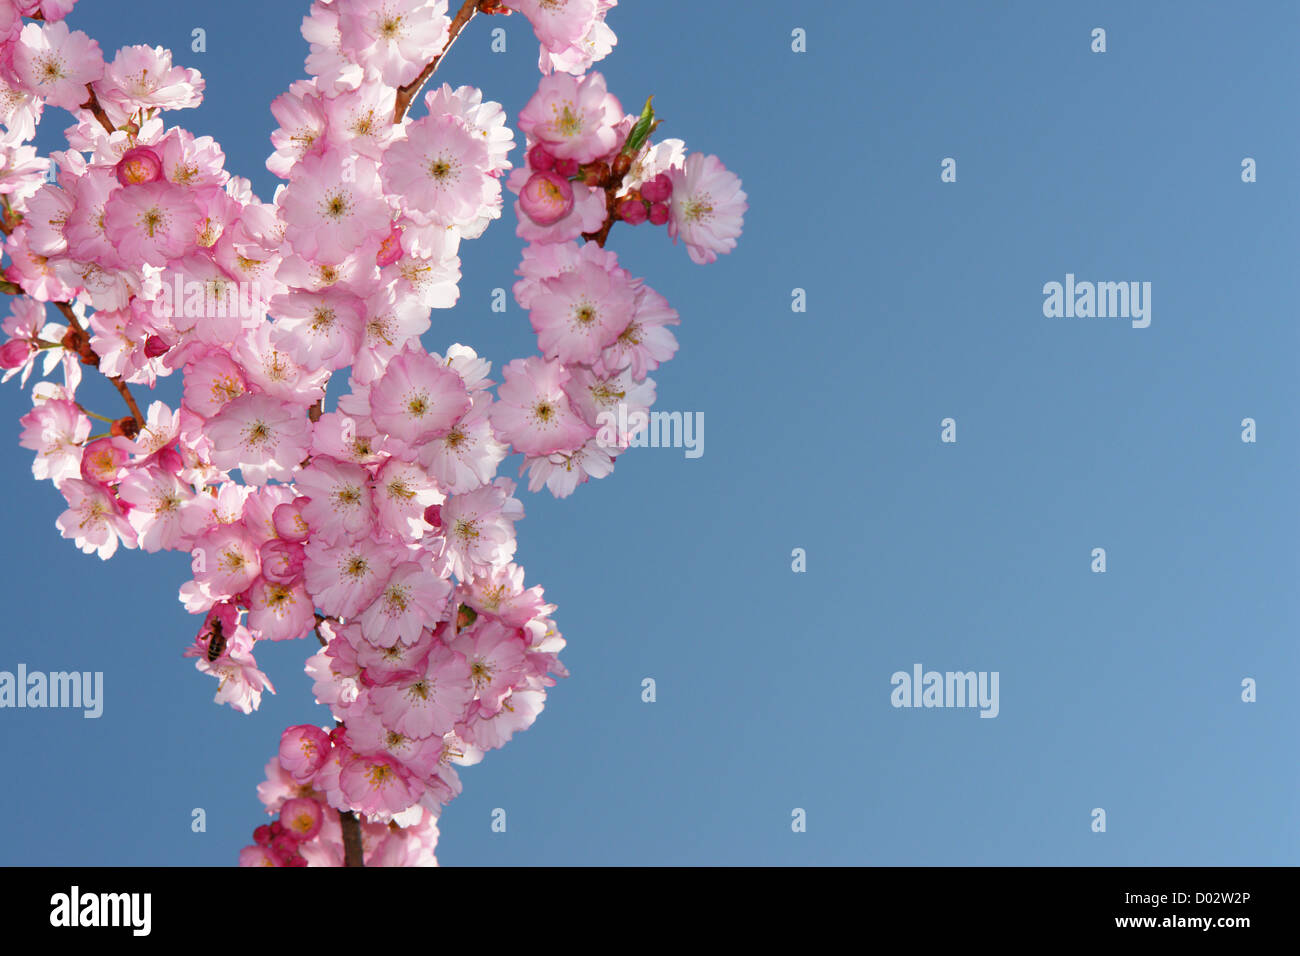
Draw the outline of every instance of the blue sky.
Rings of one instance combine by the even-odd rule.
[[[679,356],[655,374],[661,410],[704,413],[704,456],[653,447],[624,454],[614,475],[562,501],[526,494],[518,558],[558,607],[569,670],[534,727],[462,775],[465,792],[443,812],[438,858],[445,864],[1294,864],[1300,861],[1297,807],[1297,414],[1297,89],[1293,67],[1300,8],[1289,2],[750,4],[624,3],[609,15],[620,46],[598,67],[630,111],[653,92],[665,134],[720,157],[743,178],[751,209],[736,253],[700,268],[653,227],[615,227],[609,247],[681,312]],[[215,686],[180,655],[197,628],[175,598],[188,557],[124,552],[105,564],[57,536],[58,493],[32,480],[16,422],[30,402],[13,381],[0,392],[12,452],[0,473],[10,545],[0,558],[4,627],[0,669],[104,671],[105,713],[0,710],[0,756],[12,780],[0,797],[0,863],[229,865],[263,816],[255,790],[284,725],[330,719],[311,699],[303,643],[258,648],[277,690],[252,717],[210,703]],[[207,77],[206,103],[181,119],[222,143],[229,166],[271,197],[269,101],[303,74],[302,2],[84,0],[69,20],[109,52],[126,43],[163,44]],[[500,364],[535,350],[525,312],[491,313],[491,289],[510,286],[520,249],[510,211],[483,239],[463,245],[462,299],[423,338],[432,350],[460,340]],[[514,117],[536,86],[536,44],[523,17],[472,22],[436,78],[480,86]],[[934,670],[998,671],[1001,711],[892,708],[890,676],[917,663]],[[1077,279],[1152,283],[1150,328],[1117,319],[1044,317],[1043,284]],[[82,388],[90,408],[118,414],[112,388],[95,381]],[[67,117],[49,110],[37,143],[57,149]],[[491,53],[489,30],[507,28],[508,52]],[[207,30],[207,52],[187,53],[193,27]],[[192,808],[206,808],[207,832],[190,832]],[[1090,52],[1092,28],[1107,30],[1107,52]],[[939,181],[944,157],[957,160],[957,182]],[[1242,158],[1257,161],[1258,182],[1241,182]],[[1107,573],[1090,572],[1095,547],[1107,549]],[[806,549],[807,572],[791,571],[791,549]],[[1258,702],[1240,700],[1245,677],[1258,681]],[[1257,421],[1258,441],[1240,441],[1244,417]],[[806,30],[807,52],[791,52],[792,29]],[[946,417],[957,421],[957,442],[939,441]],[[506,833],[491,831],[493,809],[507,810]],[[1106,833],[1090,830],[1095,807],[1107,811]],[[806,290],[807,312],[790,310],[794,288]],[[791,831],[793,809],[806,810],[807,832]],[[656,680],[657,701],[641,701],[645,677]],[[156,394],[175,404],[177,381]]]

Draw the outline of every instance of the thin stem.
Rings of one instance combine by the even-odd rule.
[[[467,23],[480,11],[487,13],[494,12],[498,5],[497,0],[465,0],[451,22],[448,39],[442,50],[432,58],[415,79],[397,90],[393,123],[401,123],[413,100],[424,84],[436,70],[441,60]]]
[[[80,107],[90,111],[105,130],[110,134],[118,132],[114,126],[99,102],[92,86],[88,83],[86,87],[90,98]]]
[[[84,345],[81,355],[83,363],[98,366],[98,357],[89,347],[89,337],[69,302],[55,302],[54,304],[67,319]],[[120,376],[113,376],[108,379],[123,397],[139,429],[144,429],[146,420],[129,388]]]

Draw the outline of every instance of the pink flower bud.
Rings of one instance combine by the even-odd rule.
[[[263,824],[254,829],[253,836],[256,844],[260,846],[269,846],[270,842],[270,829],[268,825]]]
[[[23,340],[13,339],[0,346],[0,367],[8,369],[21,367],[27,360],[33,350],[32,344]]]
[[[576,175],[580,164],[574,159],[566,159],[560,160],[556,159],[553,171],[559,176],[567,178]]]
[[[331,740],[324,730],[307,724],[287,728],[282,734],[279,749],[279,759],[281,767],[297,781],[306,782],[312,778],[329,757],[331,748]]]
[[[138,146],[126,151],[118,163],[115,170],[118,181],[124,186],[136,185],[154,182],[163,178],[162,160],[158,153],[146,146]]]
[[[146,340],[144,348],[145,356],[151,359],[159,357],[167,353],[170,349],[166,342],[158,335],[150,335]]]
[[[184,467],[183,459],[175,448],[169,446],[162,449],[157,453],[156,460],[157,464],[165,471],[170,474],[179,474]]]
[[[645,204],[639,200],[633,199],[625,199],[618,205],[618,216],[631,225],[637,225],[645,221],[647,217],[647,212]]]
[[[437,529],[442,526],[441,511],[440,506],[436,505],[431,505],[426,508],[423,516],[425,521]]]
[[[552,172],[537,172],[528,180],[520,194],[520,204],[523,212],[539,226],[549,226],[559,221],[569,214],[574,205],[574,196],[571,184],[564,178]]]
[[[269,540],[260,547],[261,572],[268,580],[280,584],[291,584],[301,576],[305,560],[305,550],[302,544],[277,538]]]
[[[657,226],[664,225],[668,220],[670,215],[668,206],[664,203],[656,203],[651,206],[648,217],[651,224]]]
[[[292,502],[282,503],[275,508],[272,513],[272,522],[278,537],[295,543],[305,540],[311,531],[302,513],[302,505],[309,499],[299,498]]]
[[[672,181],[665,173],[660,173],[652,179],[642,184],[640,190],[642,197],[652,203],[664,202],[669,199],[672,193]]]
[[[320,832],[323,819],[322,809],[319,802],[308,797],[287,800],[281,810],[279,819],[289,836],[299,841],[312,839]]]
[[[542,172],[552,170],[555,166],[556,160],[541,144],[537,144],[528,152],[528,163],[531,169]]]

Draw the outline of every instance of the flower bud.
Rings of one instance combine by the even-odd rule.
[[[664,203],[654,203],[650,208],[648,217],[651,224],[657,226],[664,225],[668,221],[670,214],[668,206]]]
[[[28,342],[18,339],[13,339],[0,346],[0,368],[8,369],[21,367],[27,360],[33,350],[32,345]]]
[[[523,212],[539,226],[547,226],[552,225],[562,219],[570,213],[574,205],[574,198],[572,186],[567,180],[553,172],[537,172],[529,179],[520,194],[520,205]]]
[[[631,225],[637,225],[645,221],[647,217],[646,205],[642,201],[635,199],[625,199],[618,206],[618,216]]]
[[[553,171],[559,176],[567,178],[576,175],[580,164],[575,159],[567,158],[569,159],[556,160]]]
[[[310,780],[327,760],[331,750],[331,739],[321,728],[305,724],[287,728],[282,734],[279,749],[279,761],[282,768],[300,783]]]
[[[116,437],[124,437],[128,439],[133,439],[139,434],[140,428],[133,416],[128,415],[112,422],[110,426],[110,434]]]
[[[276,532],[280,537],[288,541],[297,542],[305,540],[309,535],[310,529],[302,513],[302,505],[309,499],[301,498],[293,501],[280,504],[272,511],[272,522]]]
[[[551,171],[555,166],[556,160],[541,144],[537,144],[528,152],[528,163],[531,169],[540,172]]]
[[[305,560],[305,549],[300,543],[274,538],[264,543],[260,549],[261,572],[269,581],[280,584],[291,584],[301,576]]]
[[[162,159],[152,148],[145,146],[138,146],[126,151],[118,163],[115,170],[118,181],[124,186],[128,186],[154,182],[163,178]]]
[[[640,188],[641,196],[652,203],[664,202],[669,199],[672,193],[672,180],[664,173],[660,173],[652,179],[642,184]]]
[[[151,359],[159,357],[167,353],[170,349],[166,342],[157,334],[148,336],[145,343],[144,350],[146,357]]]

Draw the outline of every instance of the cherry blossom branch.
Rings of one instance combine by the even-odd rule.
[[[108,117],[98,100],[92,86],[88,83],[86,87],[90,97],[80,108],[89,110],[109,134],[117,132],[116,128]]]
[[[615,198],[633,164],[633,156],[621,152],[608,169],[589,169],[586,185],[603,187],[605,192],[606,210],[606,218],[599,230],[581,234],[584,240],[595,242],[599,247],[603,248],[614,223],[620,219],[617,209],[622,200]],[[649,128],[647,136],[653,133],[661,123],[657,119]]]
[[[98,368],[99,364],[99,357],[90,346],[90,339],[88,334],[68,302],[55,302],[54,304],[69,321],[70,329],[62,344],[66,348],[77,353],[83,364]],[[121,376],[106,376],[122,396],[130,411],[135,426],[134,433],[125,436],[131,438],[145,427],[145,417],[126,383]]]
[[[440,62],[463,29],[476,13],[492,14],[510,12],[502,7],[500,0],[465,0],[451,22],[448,39],[442,50],[436,54],[413,81],[397,89],[393,123],[401,123],[413,100],[427,80],[432,76]]]

